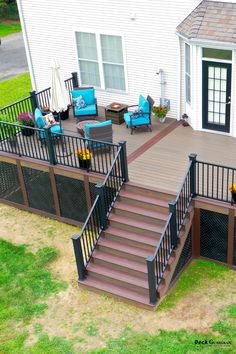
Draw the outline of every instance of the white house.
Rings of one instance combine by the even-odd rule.
[[[236,2],[187,0],[172,1],[168,0],[66,0],[42,0],[38,1],[26,0],[17,0],[33,87],[38,91],[50,85],[50,58],[57,57],[67,79],[72,71],[78,71],[80,85],[95,86],[99,105],[106,105],[114,101],[130,104],[138,103],[139,94],[151,95],[157,104],[161,97],[170,100],[170,117],[180,119],[183,113],[188,114],[192,129],[218,132],[236,137],[236,75]]]

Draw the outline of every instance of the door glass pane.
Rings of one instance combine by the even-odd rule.
[[[220,79],[221,78],[220,73],[221,75],[221,71],[219,67],[218,69],[216,66],[215,71],[215,77],[216,79]]]
[[[208,81],[208,85],[209,89],[214,89],[214,79],[209,79]]]
[[[225,114],[220,114],[220,123],[221,125],[225,125],[226,119],[225,118]]]
[[[227,78],[227,69],[223,68],[221,68],[221,79],[222,79],[226,80]]]
[[[214,111],[213,106],[213,102],[209,101],[208,104],[208,110],[212,112]]]
[[[225,80],[221,80],[221,91],[226,91],[226,81]]]
[[[219,107],[220,107],[218,102],[215,102],[214,105],[214,110],[215,112],[219,112]]]
[[[218,102],[220,101],[220,91],[215,91],[215,95],[214,100]]]
[[[213,123],[213,113],[212,112],[208,112],[208,121],[212,123]]]
[[[214,124],[219,124],[219,120],[220,116],[219,113],[214,113]]]
[[[224,113],[225,115],[226,107],[225,103],[221,103],[220,106],[220,113]]]
[[[220,80],[217,80],[216,78],[215,83],[215,88],[214,86],[215,90],[220,90]]]
[[[221,98],[220,101],[225,103],[226,101],[226,92],[221,92],[220,97]]]

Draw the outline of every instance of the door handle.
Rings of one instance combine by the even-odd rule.
[[[231,96],[228,97],[229,101],[227,102],[225,103],[227,104],[231,104]]]

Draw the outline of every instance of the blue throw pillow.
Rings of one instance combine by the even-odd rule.
[[[132,119],[135,119],[140,117],[140,113],[144,112],[143,111],[142,107],[139,107],[139,108],[135,110],[131,116]]]
[[[81,94],[79,97],[73,98],[73,103],[78,109],[85,108],[86,106],[86,104]]]

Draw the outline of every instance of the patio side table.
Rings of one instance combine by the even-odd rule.
[[[124,123],[124,112],[125,114],[128,110],[128,106],[120,103],[112,103],[105,108],[105,112],[106,120],[112,120],[112,123],[120,125],[120,124]]]

